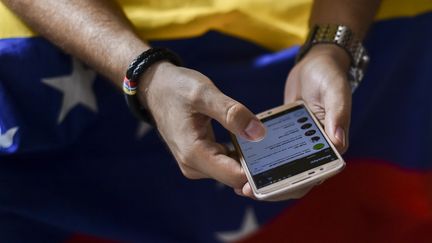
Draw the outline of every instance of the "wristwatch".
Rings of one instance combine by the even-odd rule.
[[[353,32],[345,25],[327,24],[325,25],[314,25],[311,29],[305,43],[301,48],[296,58],[296,62],[299,62],[314,45],[319,44],[334,44],[344,49],[349,55],[351,60],[351,64],[348,75],[348,79],[351,85],[352,93],[357,88],[364,76],[369,61],[369,57],[366,50],[360,40],[356,39]]]

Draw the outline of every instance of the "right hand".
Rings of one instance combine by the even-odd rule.
[[[213,130],[210,122],[213,118],[231,132],[251,141],[258,140],[265,136],[265,128],[252,112],[240,103],[223,94],[207,77],[200,73],[190,69],[179,67],[167,62],[161,62],[154,65],[143,75],[139,87],[139,96],[141,103],[149,109],[157,125],[157,128],[177,161],[182,172],[188,179],[212,178],[233,188],[238,194],[253,197],[244,171],[239,162],[229,156],[227,148],[215,141]]]

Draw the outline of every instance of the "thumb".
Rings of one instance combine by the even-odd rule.
[[[255,141],[262,139],[265,135],[266,131],[264,126],[252,112],[240,103],[225,95],[217,89],[215,88],[208,91],[206,95],[203,98],[204,100],[198,108],[198,111],[216,120],[228,130],[234,134],[239,135],[248,140]]]
[[[351,112],[351,92],[347,87],[343,87],[345,88],[334,90],[330,90],[324,98],[325,118],[325,130],[330,139],[340,153],[344,153],[348,147],[348,136],[350,120]]]

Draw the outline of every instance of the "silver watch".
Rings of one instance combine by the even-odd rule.
[[[349,55],[351,60],[351,64],[348,75],[348,79],[351,85],[352,91],[353,93],[363,78],[365,72],[369,61],[369,57],[365,49],[360,40],[356,39],[353,32],[345,25],[328,24],[326,25],[314,25],[311,29],[305,43],[304,44],[297,55],[296,62],[299,62],[314,45],[319,44],[335,44],[345,50]]]

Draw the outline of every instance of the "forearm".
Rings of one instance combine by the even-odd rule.
[[[121,87],[124,74],[130,61],[149,46],[135,34],[132,26],[123,13],[115,1],[99,0],[86,1],[84,0],[42,0],[35,1],[31,0],[1,0],[19,16],[32,28],[43,36],[57,45],[65,51],[82,60],[97,71],[112,80],[116,86]]]
[[[369,26],[373,21],[380,4],[380,0],[315,0],[313,6],[309,24],[312,26],[316,24],[335,24],[348,26],[354,32],[354,38],[358,39],[362,41],[367,33]],[[342,70],[348,70],[351,62],[350,58],[347,52],[335,45],[315,45],[306,55],[313,53],[320,55],[326,55],[330,56],[338,62]]]
[[[310,21],[310,25],[319,24],[339,24],[348,26],[355,34],[356,38],[362,40],[365,36],[369,27],[372,22],[380,4],[380,0],[315,0],[313,6]]]

